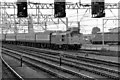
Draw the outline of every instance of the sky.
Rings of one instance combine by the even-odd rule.
[[[68,17],[69,25],[69,27],[77,27],[77,23],[71,22],[74,21],[81,21],[80,24],[81,25],[80,28],[82,33],[89,34],[91,33],[93,27],[99,27],[101,30],[102,32],[103,27],[103,19],[109,19],[107,18],[111,19],[115,18],[114,19],[118,16],[118,9],[113,9],[109,10],[111,9],[107,9],[105,10],[106,16],[107,17],[96,19],[91,18],[91,10],[88,10],[86,13],[86,15],[85,12],[87,10],[85,9],[83,10],[79,10],[77,15],[77,10],[66,10],[66,15],[67,13],[66,17]],[[104,30],[107,31],[108,31],[108,29],[116,27],[118,27],[118,23],[117,20],[108,20],[106,24],[104,26],[105,27]],[[66,30],[66,26],[64,24],[60,24],[58,25],[48,25],[48,29],[53,30]],[[55,1],[53,0],[29,0],[27,1],[33,2],[48,3],[52,3]],[[81,1],[81,3],[91,3],[91,0],[66,0],[66,2],[71,2],[75,3]],[[53,11],[51,10],[42,10],[40,11],[44,14],[53,14]],[[118,3],[120,0],[105,0],[105,3]],[[0,0],[2,2],[14,2],[17,0]],[[39,26],[39,25],[35,27],[35,30],[41,29]],[[13,11],[11,10],[7,10],[8,13],[13,13]],[[30,14],[34,14],[35,11],[29,11]],[[65,21],[65,19],[61,19],[64,21]],[[85,16],[83,16],[84,14],[85,14]],[[50,13],[45,13],[48,12]]]

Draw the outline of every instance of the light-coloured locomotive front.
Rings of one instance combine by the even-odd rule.
[[[52,33],[51,38],[51,42],[54,47],[57,48],[71,49],[80,49],[82,45],[83,38],[82,37],[82,33],[81,35],[78,31],[78,29],[74,28],[76,29],[70,29],[64,32],[58,32]]]

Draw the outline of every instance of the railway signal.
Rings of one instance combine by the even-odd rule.
[[[105,17],[105,4],[104,0],[92,0],[91,4],[92,14],[92,18],[98,18]]]
[[[17,17],[23,18],[21,17],[27,17],[28,16],[27,9],[27,0],[17,0]]]
[[[65,0],[55,0],[54,3],[54,17],[57,18],[61,18],[66,17],[66,10],[65,12],[66,8],[66,5]]]

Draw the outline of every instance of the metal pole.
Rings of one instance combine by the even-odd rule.
[[[68,30],[68,18],[66,16],[66,30]]]
[[[23,55],[22,57],[22,52],[20,56],[21,60],[21,68],[22,66],[22,61],[23,63],[22,59]],[[21,20],[20,22],[21,18],[19,18],[19,26],[20,28],[20,24]]]
[[[23,63],[22,58],[22,53],[21,56],[21,68],[22,66],[22,61]]]
[[[80,5],[81,4],[81,0],[79,0]]]
[[[102,48],[104,48],[104,18],[103,20],[103,27],[102,38]]]
[[[77,23],[78,21],[78,8],[77,10]]]
[[[78,22],[78,27],[80,33],[80,22]]]
[[[17,29],[15,17],[15,5],[14,8],[14,29],[15,39],[17,39],[16,34],[17,36]],[[16,40],[15,43],[16,44],[17,44]]]
[[[47,20],[45,23],[45,30],[47,30]]]
[[[78,32],[80,32],[80,22],[78,22],[78,8],[77,10],[77,20],[78,28]]]
[[[36,13],[38,16],[38,26],[39,24],[40,15],[39,14],[40,10],[38,5],[38,14]]]
[[[2,15],[2,10],[1,6],[2,8],[1,4],[1,0],[0,2],[0,26],[2,23],[1,24],[2,19],[1,21]]]
[[[62,54],[60,52],[60,67],[62,63]]]
[[[14,31],[15,35],[17,32],[16,25],[15,14],[15,5],[14,8]]]

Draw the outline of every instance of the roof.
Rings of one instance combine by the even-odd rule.
[[[109,29],[109,30],[120,29],[120,27],[114,27],[116,28]]]
[[[104,32],[104,33],[104,34],[111,33],[111,34],[114,33],[120,33],[120,32]],[[103,32],[98,32],[97,34],[102,34]]]
[[[71,33],[68,31],[64,31],[66,32],[55,32],[51,34],[53,35],[65,35]]]

